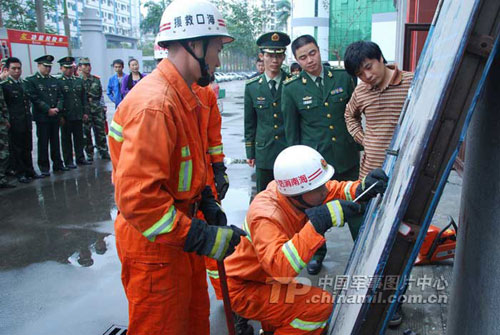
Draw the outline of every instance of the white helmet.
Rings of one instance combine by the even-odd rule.
[[[199,39],[205,37],[214,37],[219,36],[223,37],[222,43],[227,43],[231,42],[235,39],[229,35],[226,26],[225,21],[216,7],[210,2],[203,0],[175,0],[166,8],[161,18],[158,36],[157,35],[158,42],[166,42],[195,39]]]
[[[295,145],[285,149],[278,155],[274,164],[274,177],[280,193],[286,196],[295,196],[303,194],[313,190],[325,184],[334,175],[334,168],[325,161],[321,154],[312,148],[304,145]]]
[[[162,58],[167,58],[168,54],[168,49],[162,47],[158,45],[158,36],[156,36],[154,44],[154,59],[159,60],[164,59]]]

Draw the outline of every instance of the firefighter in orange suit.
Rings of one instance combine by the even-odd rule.
[[[160,334],[209,334],[209,301],[203,255],[220,260],[233,252],[236,246],[246,234],[235,226],[226,227],[224,214],[216,204],[210,188],[206,188],[207,174],[206,153],[209,144],[202,134],[199,102],[191,88],[193,81],[202,86],[208,85],[210,76],[219,65],[219,54],[223,45],[233,40],[227,33],[223,19],[217,9],[209,2],[200,0],[187,2],[176,0],[166,8],[161,20],[158,38],[160,45],[169,48],[169,54],[150,75],[141,81],[120,105],[115,114],[109,132],[115,194],[118,213],[115,223],[117,250],[122,266],[122,281],[129,304],[129,335]],[[207,222],[195,217],[199,207],[203,213]],[[207,20],[195,20],[201,12]]]
[[[258,194],[251,204],[243,226],[248,236],[242,240],[235,253],[225,260],[230,297],[234,311],[244,317],[260,321],[266,334],[320,334],[325,330],[333,306],[330,293],[318,288],[297,284],[294,279],[306,265],[316,251],[325,241],[324,232],[333,227],[341,227],[350,218],[361,213],[361,206],[351,200],[373,184],[379,182],[359,200],[366,201],[378,193],[384,193],[388,179],[382,169],[375,170],[362,181],[329,181],[335,171],[317,151],[307,146],[297,145],[283,150],[278,156],[274,165],[275,180],[270,183],[265,191]]]
[[[229,186],[228,178],[225,172],[226,169],[223,162],[224,158],[221,130],[221,116],[217,104],[217,99],[214,92],[210,86],[202,87],[195,83],[192,87],[194,92],[198,98],[202,107],[200,114],[202,125],[202,136],[208,140],[208,149],[206,152],[206,160],[210,165],[207,170],[207,183],[210,187],[214,196],[219,202],[224,198]],[[213,258],[205,257],[206,270],[216,294],[217,299],[222,300],[217,263]],[[219,183],[216,182],[215,176],[220,170],[223,174],[222,179],[219,178]],[[199,218],[204,219],[203,214],[199,212]]]
[[[210,86],[202,87],[195,83],[192,87],[193,91],[199,99],[203,109],[201,113],[202,123],[202,136],[206,137],[208,142],[208,149],[206,153],[207,163],[210,165],[207,171],[207,185],[210,185],[213,193],[219,202],[223,200],[229,187],[229,181],[224,163],[224,157],[221,130],[221,115],[217,103],[217,98],[213,90]]]

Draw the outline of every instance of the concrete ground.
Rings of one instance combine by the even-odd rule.
[[[0,315],[0,334],[16,335],[35,334],[65,334],[102,335],[113,325],[127,325],[127,303],[120,280],[120,265],[116,253],[113,224],[116,213],[111,182],[111,162],[97,159],[92,166],[85,166],[69,172],[54,174],[49,178],[40,180],[9,190],[0,190]],[[245,157],[243,133],[243,81],[220,84],[226,91],[226,98],[222,100],[224,150],[229,162]],[[255,191],[253,170],[244,164],[235,163],[227,165],[231,186],[223,204],[230,223],[241,226],[251,195]],[[402,334],[403,330],[410,328],[420,335],[446,333],[447,304],[404,304],[405,319],[402,326],[396,330],[389,330],[387,334]],[[343,275],[353,244],[347,227],[333,230],[327,234],[328,244],[328,254],[322,272],[316,277],[300,274],[316,285],[321,277]],[[446,222],[446,215],[450,214],[457,220],[460,201],[461,179],[452,173],[434,219],[434,225],[443,226]],[[222,303],[216,299],[210,287],[211,309],[211,334],[227,334]],[[439,265],[416,267],[412,273],[416,277],[446,278],[451,285],[452,262]],[[112,118],[113,106],[108,103],[108,119]],[[423,294],[432,294],[435,289],[427,287]],[[257,335],[259,327],[258,322],[252,322]]]

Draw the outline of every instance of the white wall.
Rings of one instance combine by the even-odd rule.
[[[318,6],[318,14],[315,18],[315,0],[293,0],[292,3],[291,28],[291,39],[292,41],[301,35],[308,34],[314,37],[315,25],[317,28],[317,42],[320,49],[322,60],[327,61],[328,59],[329,19],[329,2],[319,1]],[[291,52],[291,48],[289,48],[287,59],[292,62],[295,61]]]
[[[65,47],[35,45],[16,43],[11,43],[12,56],[20,59],[22,63],[22,77],[25,78],[37,72],[37,65],[34,60],[41,56],[49,54],[55,57],[51,72],[52,75],[59,73],[59,64],[56,62],[63,57],[68,56],[68,49]]]
[[[392,12],[390,13],[384,13],[372,14],[372,31],[371,40],[379,45],[386,60],[390,63],[395,62],[396,58],[396,47],[397,25],[397,12]]]

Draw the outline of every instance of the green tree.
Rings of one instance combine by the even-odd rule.
[[[279,0],[276,4],[276,8],[277,12],[276,15],[278,22],[278,27],[282,30],[286,30],[288,19],[290,18],[291,12],[291,4],[289,0]]]
[[[150,0],[143,5],[147,10],[147,14],[145,18],[141,22],[140,27],[143,34],[151,33],[155,35],[158,33],[160,23],[162,15],[165,9],[173,0],[163,0],[162,2],[158,3]]]
[[[215,2],[224,17],[229,34],[235,38],[234,42],[228,45],[225,49],[238,52],[248,56],[254,56],[258,51],[256,44],[255,45],[256,39],[262,32],[263,28],[270,17],[269,13],[254,6],[250,7],[247,1],[221,0]]]
[[[6,28],[33,31],[37,31],[36,11],[35,6],[35,1],[1,0],[0,4],[3,17],[3,23]],[[43,3],[44,13],[54,13],[56,10],[56,4],[54,0],[44,0]],[[45,25],[45,32],[50,33],[55,33],[55,30]]]

